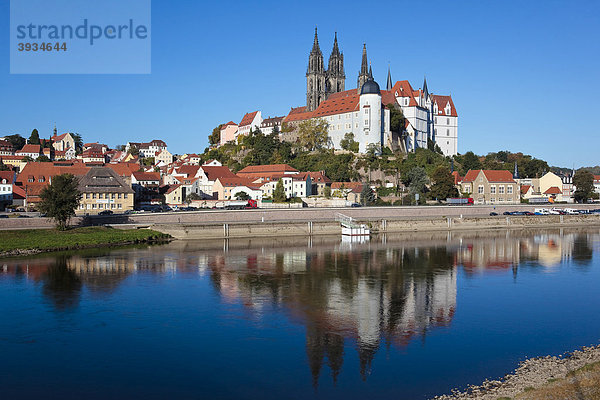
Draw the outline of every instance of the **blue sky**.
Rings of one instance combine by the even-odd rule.
[[[564,166],[599,165],[600,137],[595,119],[600,82],[598,65],[600,60],[600,1],[515,1],[493,2],[484,1],[286,2],[276,1],[254,2],[242,1],[212,2],[152,0],[152,73],[148,75],[9,75],[8,50],[0,51],[0,135],[18,133],[28,136],[34,127],[46,138],[56,122],[59,132],[80,132],[86,141],[100,141],[112,146],[130,141],[164,139],[174,153],[201,152],[207,146],[207,136],[217,124],[232,120],[239,123],[244,113],[260,109],[264,117],[288,114],[290,107],[305,105],[305,70],[316,24],[325,60],[330,54],[335,30],[345,58],[346,88],[356,87],[363,41],[366,45],[376,80],[384,86],[389,62],[394,80],[408,79],[415,89],[420,87],[426,74],[430,92],[452,95],[459,114],[459,152],[474,151],[480,154],[501,150],[521,151],[547,160],[550,164]],[[8,49],[9,0],[0,0],[0,49]]]

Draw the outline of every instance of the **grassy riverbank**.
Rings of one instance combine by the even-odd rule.
[[[5,231],[0,231],[0,256],[62,250],[97,247],[147,242],[167,239],[171,236],[159,232],[147,229],[133,229],[125,230],[102,227],[86,227],[61,231],[50,229],[40,229]]]
[[[529,399],[533,400],[560,399],[571,399],[594,400],[600,399],[600,362],[595,362],[584,366],[574,371],[568,373],[566,377],[562,379],[549,379],[548,383],[539,388],[535,389],[531,387],[527,388],[521,393],[516,396],[515,399]]]

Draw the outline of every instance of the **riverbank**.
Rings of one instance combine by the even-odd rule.
[[[61,231],[53,229],[28,229],[8,231],[0,231],[0,257],[37,254],[44,252],[122,245],[163,241],[170,239],[168,234],[148,229],[115,229],[107,227],[84,227]]]
[[[592,400],[600,399],[600,345],[598,346],[588,347],[560,356],[550,356],[530,359],[523,361],[514,372],[499,380],[484,381],[480,386],[472,386],[463,392],[457,391],[450,395],[435,396],[436,400],[468,400],[476,399],[480,400],[517,399],[569,399]]]

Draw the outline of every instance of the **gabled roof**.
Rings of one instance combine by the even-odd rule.
[[[312,182],[315,183],[331,183],[331,180],[325,175],[323,171],[318,171],[314,172],[308,171],[310,172],[304,172],[299,175],[304,179],[308,176],[310,177]]]
[[[51,140],[55,142],[61,141],[70,133],[66,133],[59,135],[55,135],[51,137]]]
[[[409,97],[409,106],[419,106],[414,96],[414,91],[410,83],[406,80],[401,81],[397,81],[393,86],[391,91],[395,97]]]
[[[526,194],[532,186],[530,185],[522,185],[521,188],[521,194]]]
[[[255,111],[255,112],[245,114],[241,121],[239,125],[240,127],[250,125],[256,116],[258,112],[259,111]]]
[[[359,109],[360,96],[357,94],[356,90],[348,90],[348,91],[336,93],[335,96],[331,95],[328,99],[321,103],[313,113],[314,118],[356,111]]]
[[[562,192],[562,190],[557,187],[553,186],[555,187],[551,187],[544,192],[544,194],[561,194]]]
[[[165,193],[168,194],[172,193],[174,191],[183,185],[179,184],[175,184],[173,185],[169,185]]]
[[[306,110],[306,106],[302,106],[304,107],[291,108],[290,112],[289,113],[286,117],[285,116],[283,122],[290,122],[301,121],[306,120],[312,118],[313,112],[307,111]]]
[[[340,189],[342,188],[351,190],[353,192],[358,192],[362,191],[363,185],[361,182],[334,182],[330,185],[332,190]]]
[[[261,125],[261,127],[266,127],[275,125],[279,125],[283,121],[284,117],[274,117],[270,118],[264,119]]]
[[[193,177],[197,174],[198,170],[200,167],[196,165],[183,165],[177,169],[177,173],[180,174],[186,175],[188,177]]]
[[[28,162],[17,178],[17,182],[24,185],[27,185],[30,178],[34,180],[34,182],[38,182],[39,178],[44,177],[45,185],[48,181],[48,178],[58,175],[69,173],[75,176],[83,176],[91,169],[82,164],[60,165],[55,165],[54,163],[32,162]]]
[[[488,182],[493,183],[515,183],[511,172],[506,170],[475,170],[469,170],[465,176],[462,182],[473,182],[477,177],[481,171],[483,172]]]
[[[435,115],[448,116],[452,116],[457,117],[457,113],[451,96],[435,95],[431,93],[432,105],[437,103],[438,109],[438,113],[433,114]],[[448,104],[450,104],[450,113],[446,115],[445,109]]]
[[[232,121],[230,121],[224,124],[222,124],[221,129],[225,129],[228,126],[232,125],[237,126],[237,124]]]
[[[124,177],[129,177],[131,176],[133,172],[139,171],[140,167],[138,164],[132,163],[111,163],[104,165],[109,168],[110,168],[118,174],[119,176]]]

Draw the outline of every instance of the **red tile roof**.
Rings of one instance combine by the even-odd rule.
[[[359,109],[359,105],[360,97],[355,90],[349,90],[344,92],[340,92],[330,96],[326,101],[322,102],[319,106],[313,113],[314,118],[356,111]]]
[[[200,167],[196,165],[183,165],[177,169],[177,173],[180,174],[186,175],[188,177],[194,177],[197,173]]]
[[[313,112],[307,111],[305,106],[303,107],[292,108],[287,116],[285,117],[284,118],[283,122],[293,122],[305,120],[312,118]]]
[[[255,111],[255,112],[245,114],[240,123],[239,126],[246,126],[251,124],[258,112],[259,111]]]
[[[260,189],[260,185],[253,183],[251,180],[235,176],[233,177],[221,177],[217,179],[223,187],[228,187],[245,186],[249,188],[257,190]]]
[[[22,149],[17,152],[17,154],[22,153],[33,153],[40,154],[41,150],[41,149],[40,145],[28,144],[26,144]]]
[[[51,140],[54,142],[58,142],[63,140],[69,133],[65,133],[60,135],[55,135],[51,137]]]
[[[406,80],[401,81],[397,81],[392,88],[392,92],[395,97],[409,97],[409,106],[419,106],[414,97],[414,91],[410,83]]]
[[[269,165],[248,166],[239,171],[238,175],[250,174],[259,173],[276,173],[295,172],[299,172],[298,170],[286,164],[272,164]]]
[[[349,189],[353,191],[358,190],[362,190],[363,184],[359,182],[334,182],[330,185],[332,190],[341,189],[342,187],[345,189]]]
[[[457,117],[457,113],[451,96],[435,95],[431,94],[433,104],[437,103],[438,109],[438,113],[433,115],[452,116]],[[450,104],[450,113],[446,114],[445,110],[448,103]]]
[[[478,175],[480,171],[484,171],[483,172],[488,182],[495,182],[516,183],[513,179],[511,171],[503,170],[469,170],[465,176],[462,182],[474,182]]]
[[[331,183],[331,180],[325,175],[323,171],[309,172],[304,172],[299,175],[304,179],[308,176],[310,176],[312,183]]]
[[[106,167],[110,168],[121,177],[131,177],[132,173],[140,170],[140,165],[133,163],[110,163],[105,165]]]
[[[158,172],[149,172],[137,171],[132,173],[133,177],[138,181],[160,181],[160,173]]]
[[[215,181],[220,178],[230,178],[237,177],[228,167],[224,166],[203,166],[201,167],[209,181]]]
[[[545,191],[544,194],[560,194],[563,192],[557,187],[551,187]]]
[[[529,190],[531,187],[531,185],[522,185],[521,188],[521,194],[526,194]]]
[[[183,186],[180,184],[177,184],[173,185],[169,185],[168,190],[167,188],[166,194],[169,194],[174,191],[181,186]]]
[[[11,184],[14,183],[15,177],[15,173],[12,171],[0,171],[0,184],[5,179],[7,184]]]
[[[13,199],[24,199],[26,198],[26,194],[24,189],[22,187],[14,184],[12,185]]]
[[[27,185],[31,183],[39,183],[39,178],[44,177],[44,185],[48,183],[50,177],[68,173],[77,176],[83,176],[91,169],[81,164],[65,165],[55,165],[52,163],[28,162],[16,179],[18,184]],[[31,177],[35,182],[28,182]]]

